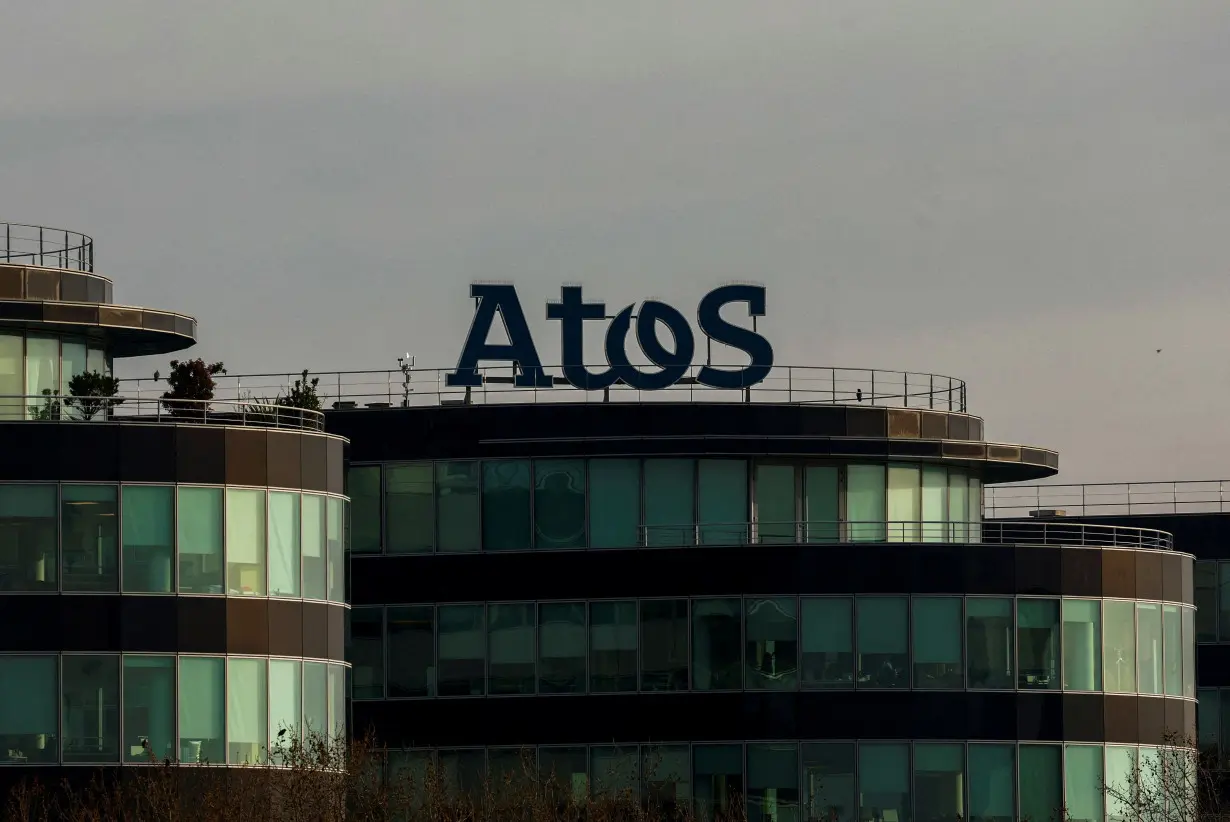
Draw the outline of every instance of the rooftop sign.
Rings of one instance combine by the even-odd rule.
[[[568,384],[586,391],[602,390],[619,382],[638,390],[664,389],[680,381],[692,365],[696,344],[689,321],[676,308],[657,300],[644,300],[636,317],[636,337],[642,351],[658,370],[645,372],[630,363],[626,351],[627,336],[632,324],[634,305],[628,305],[610,318],[603,302],[584,302],[581,286],[563,286],[560,301],[546,304],[546,319],[561,321],[562,375]],[[484,380],[477,370],[480,361],[506,362],[516,365],[515,386],[546,388],[556,383],[543,369],[514,285],[472,284],[470,295],[478,301],[474,317],[455,370],[446,374],[447,386],[481,386]],[[728,285],[712,290],[701,299],[697,311],[698,326],[708,339],[746,352],[751,364],[739,369],[724,369],[705,364],[694,377],[697,383],[714,388],[735,389],[754,385],[767,378],[773,363],[773,351],[767,340],[754,330],[732,324],[720,316],[721,307],[734,302],[746,302],[750,318],[765,315],[765,287],[748,285]],[[604,346],[608,369],[598,374],[588,370],[583,364],[583,325],[586,320],[610,319]],[[510,342],[496,345],[486,342],[498,311]],[[673,337],[674,350],[665,348],[655,334],[657,322],[663,324]]]

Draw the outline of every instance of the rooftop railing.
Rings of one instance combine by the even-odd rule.
[[[831,405],[862,405],[962,412],[966,411],[966,382],[938,374],[864,369],[778,365],[763,382],[741,389],[715,389],[702,385],[695,379],[700,366],[693,366],[676,384],[658,391],[641,391],[620,383],[604,391],[581,391],[563,380],[561,366],[544,366],[546,373],[554,375],[552,388],[516,387],[514,370],[507,366],[478,369],[484,385],[473,388],[447,386],[445,376],[454,369],[419,369],[376,371],[346,371],[314,373],[326,408],[341,409],[513,403],[588,402],[741,402]],[[216,394],[238,401],[251,396],[278,396],[300,377],[299,372],[218,376]],[[147,378],[123,380],[127,392],[140,396],[165,390],[163,383]],[[600,373],[606,366],[593,365],[589,370]],[[734,370],[742,366],[720,366]]]
[[[1230,480],[1122,483],[1052,484],[986,486],[985,511],[988,518],[1087,516],[1106,516],[1140,514],[1210,513],[1230,511]]]
[[[1000,522],[834,521],[787,521],[681,525],[640,525],[639,544],[644,547],[672,547],[692,545],[722,545],[824,543],[960,543],[1046,545],[1075,545],[1091,547],[1173,550],[1173,535],[1156,529],[1048,521]]]
[[[12,223],[0,223],[0,264],[7,263],[93,272],[93,239],[78,232],[41,226]]]
[[[322,412],[256,401],[238,402],[223,400],[163,400],[159,397],[116,396],[112,397],[81,397],[45,393],[38,395],[0,395],[0,421],[20,420],[87,424],[101,422],[139,423],[162,422],[190,424],[210,424],[324,431],[324,416]]]

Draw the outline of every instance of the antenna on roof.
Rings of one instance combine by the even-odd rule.
[[[403,375],[403,400],[402,407],[409,407],[409,395],[412,391],[410,385],[412,378],[413,370],[415,359],[408,351],[402,357],[398,357],[399,368]]]

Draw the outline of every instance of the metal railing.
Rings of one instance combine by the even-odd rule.
[[[1167,532],[1154,529],[1055,521],[920,522],[914,521],[838,521],[758,522],[674,525],[639,525],[638,544],[642,547],[674,547],[698,545],[881,543],[955,543],[1055,545],[1173,550],[1173,536]]]
[[[324,416],[322,412],[256,401],[236,402],[225,400],[164,400],[159,397],[116,396],[112,397],[82,397],[44,393],[39,395],[0,395],[0,421],[18,420],[68,423],[121,422],[141,423],[158,422],[229,425],[251,427],[265,427],[317,431],[324,431]]]
[[[92,238],[78,232],[41,226],[13,223],[0,223],[0,262],[92,272],[94,267]]]
[[[584,402],[747,402],[832,405],[843,404],[965,412],[966,408],[966,382],[938,374],[864,369],[778,365],[760,384],[738,389],[714,389],[700,384],[695,378],[700,366],[693,366],[678,383],[658,391],[641,391],[619,383],[604,391],[580,391],[563,380],[561,366],[544,366],[545,373],[553,375],[553,388],[516,387],[514,370],[508,366],[479,368],[484,385],[474,388],[446,386],[445,375],[454,369],[418,369],[375,371],[340,371],[309,374],[320,379],[319,390],[327,406],[336,409],[513,403]],[[216,376],[216,395],[238,400],[253,396],[278,396],[302,375],[298,372]],[[149,378],[122,380],[126,392],[138,396],[165,389],[162,383]],[[606,366],[591,365],[589,370],[600,373]],[[736,369],[742,366],[716,366]]]
[[[985,510],[987,518],[1044,517],[1147,514],[1210,513],[1230,511],[1230,480],[1120,483],[1041,484],[986,486]]]

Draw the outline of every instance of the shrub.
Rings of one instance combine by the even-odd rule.
[[[125,399],[115,397],[119,387],[119,380],[112,376],[96,371],[81,373],[71,378],[68,387],[71,396],[65,399],[64,404],[69,407],[75,408],[81,419],[89,421],[102,410],[104,419],[110,416],[111,409],[123,403]]]
[[[207,365],[201,358],[191,360],[171,360],[171,371],[166,380],[170,389],[161,396],[163,404],[171,414],[178,416],[203,416],[209,409],[208,401],[213,399],[216,383],[213,376],[226,373],[223,363],[219,362]]]

